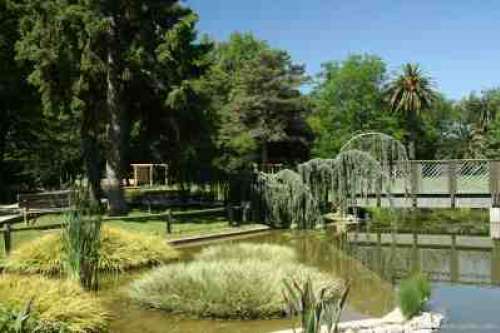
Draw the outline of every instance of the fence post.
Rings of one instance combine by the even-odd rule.
[[[456,169],[457,171],[456,165],[456,161],[452,160],[451,160],[449,161],[448,162],[448,192],[449,190],[451,204],[451,208],[455,208],[456,206],[456,198],[457,186]]]
[[[11,228],[10,223],[5,223],[4,226],[3,230],[4,246],[5,254],[7,255],[10,253],[11,249]]]
[[[172,232],[172,228],[173,218],[171,210],[169,208],[166,213],[166,219],[165,217],[166,223],[166,232],[167,234],[171,234]]]
[[[383,179],[381,175],[377,181],[377,185],[376,200],[376,205],[377,207],[381,207],[382,200],[381,199],[383,188]]]
[[[500,161],[490,161],[489,164],[489,184],[492,202],[492,207],[500,207]]]
[[[410,160],[410,180],[412,203],[412,207],[415,208],[417,207],[417,203],[418,185],[418,169],[417,171],[418,165],[418,161],[414,160]]]

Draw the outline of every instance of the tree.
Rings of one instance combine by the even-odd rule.
[[[409,156],[411,160],[416,158],[416,135],[415,126],[417,123],[419,114],[430,109],[432,104],[436,97],[430,78],[424,74],[417,64],[407,64],[403,65],[402,72],[389,83],[387,90],[388,101],[392,111],[403,112],[406,117],[406,125],[409,134],[408,143]]]
[[[120,181],[124,176],[124,154],[128,136],[128,118],[133,102],[126,98],[133,95],[138,80],[157,93],[161,93],[164,83],[156,74],[163,69],[158,55],[160,45],[169,44],[169,31],[191,13],[189,9],[181,6],[174,0],[160,2],[153,0],[143,1],[51,0],[23,0],[16,4],[21,14],[21,36],[18,45],[18,56],[33,64],[34,69],[29,80],[38,87],[41,94],[44,107],[49,112],[73,114],[81,119],[81,132],[83,155],[88,158],[87,174],[94,187],[94,197],[99,191],[99,161],[98,140],[105,122],[106,138],[105,143],[106,159],[107,193],[111,214],[120,214],[126,209]]]
[[[295,158],[291,153],[294,149],[284,148],[292,144],[297,151],[307,150],[308,142],[308,128],[304,121],[307,110],[307,102],[298,89],[305,81],[304,67],[294,64],[289,54],[284,51],[275,49],[250,34],[233,33],[227,42],[218,44],[213,53],[214,65],[207,75],[205,83],[207,90],[212,91],[212,106],[217,115],[216,141],[220,153],[215,163],[223,170],[230,171],[247,167],[253,162],[285,162]]]
[[[316,136],[313,148],[313,154],[318,157],[329,158],[336,155],[343,144],[357,132],[373,131],[386,133],[399,138],[404,134],[401,128],[399,115],[382,112],[387,109],[383,99],[383,87],[386,77],[386,65],[379,57],[371,55],[352,55],[341,62],[334,61],[324,64],[317,83],[310,95],[314,105],[314,111],[308,120]]]

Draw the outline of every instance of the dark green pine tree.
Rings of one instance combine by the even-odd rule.
[[[164,85],[163,76],[156,73],[163,68],[158,55],[160,46],[169,43],[170,30],[191,14],[190,10],[180,5],[177,0],[165,1],[149,0],[145,1],[93,0],[22,0],[14,3],[21,16],[20,25],[21,37],[18,43],[18,57],[32,63],[34,68],[29,80],[39,88],[45,110],[52,112],[73,114],[81,119],[81,133],[83,154],[86,158],[87,173],[95,196],[99,193],[99,160],[98,140],[105,129],[105,149],[107,192],[111,214],[120,214],[126,210],[121,181],[125,167],[124,154],[128,136],[128,118],[134,105],[142,96],[137,96],[137,101],[132,98],[138,80],[160,95]]]

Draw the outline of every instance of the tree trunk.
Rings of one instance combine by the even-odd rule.
[[[111,18],[111,26],[109,30],[108,51],[107,86],[107,107],[108,115],[107,134],[108,146],[106,167],[107,189],[110,215],[118,215],[127,212],[127,207],[124,198],[122,185],[123,147],[123,127],[124,113],[121,95],[122,92],[119,75],[120,71],[119,58],[119,38],[117,32],[117,25],[115,19]]]
[[[409,131],[408,149],[409,159],[411,160],[415,160],[416,158],[416,138],[417,122],[417,118],[415,112],[409,112],[407,123],[407,124]]]
[[[99,203],[102,196],[101,180],[100,159],[99,151],[98,142],[96,135],[91,134],[88,128],[82,128],[81,139],[82,150],[84,162],[85,169],[88,180],[91,199],[92,200],[97,203]]]
[[[266,141],[263,141],[262,144],[261,158],[261,162],[263,165],[267,164],[268,160],[268,146]]]

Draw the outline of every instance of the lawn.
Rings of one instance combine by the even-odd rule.
[[[188,236],[223,231],[231,228],[227,219],[224,216],[210,215],[199,217],[179,217],[175,219],[171,227],[172,234],[166,234],[166,223],[160,220],[154,219],[149,220],[145,219],[137,220],[121,220],[119,219],[105,222],[107,225],[120,227],[128,230],[160,236],[165,235],[167,239],[179,238],[184,236]],[[58,232],[58,230],[48,230],[44,231],[25,231],[12,233],[12,247],[13,249],[23,243],[38,237],[43,234]],[[39,226],[44,225],[63,223],[63,215],[59,214],[47,214],[37,218],[35,225]],[[4,257],[4,243],[3,236],[0,232],[0,257]],[[143,215],[147,213],[137,210],[133,210],[130,215]],[[24,223],[18,223],[13,228],[21,228],[25,227]]]

